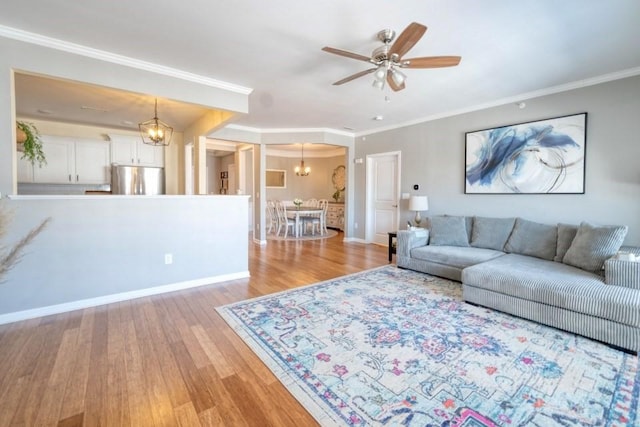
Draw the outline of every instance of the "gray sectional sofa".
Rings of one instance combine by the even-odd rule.
[[[640,255],[640,248],[621,247],[627,232],[626,226],[595,226],[585,222],[579,225],[561,224],[554,225],[542,224],[519,218],[500,218],[445,216],[435,216],[427,219],[427,228],[399,231],[397,237],[397,267],[412,269],[462,282],[464,301],[495,309],[597,340],[637,353],[640,349],[640,263],[622,259],[621,249]]]

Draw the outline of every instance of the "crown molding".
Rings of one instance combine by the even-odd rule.
[[[341,147],[340,148],[321,150],[323,151],[306,151],[304,155],[304,159],[315,158],[327,158],[345,156],[345,148]],[[287,158],[301,158],[300,151],[295,151],[275,149],[271,148],[267,144],[266,155],[269,156],[273,156]]]
[[[260,134],[273,134],[280,133],[284,134],[299,133],[326,133],[350,137],[354,137],[356,133],[342,131],[330,128],[270,128],[264,129],[240,125],[234,124],[230,124],[224,127],[226,128]]]
[[[151,72],[224,90],[245,95],[249,95],[253,89],[177,69],[97,49],[33,33],[2,25],[0,25],[0,37],[8,38],[53,49],[129,67]]]
[[[390,126],[377,128],[361,132],[355,133],[354,136],[357,137],[369,135],[410,126],[440,119],[459,115],[495,107],[513,103],[521,102],[526,100],[554,94],[582,88],[635,76],[640,74],[640,67],[634,68],[582,80],[525,93],[461,109],[451,111],[397,124]]]

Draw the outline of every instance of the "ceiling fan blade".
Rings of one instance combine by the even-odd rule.
[[[400,67],[405,68],[437,68],[444,67],[457,66],[461,60],[461,56],[435,56],[431,57],[420,57],[401,60]]]
[[[323,47],[322,50],[326,52],[350,58],[367,62],[370,62],[370,58],[366,56],[354,53],[339,49],[330,47]]]
[[[390,88],[395,91],[399,91],[403,89],[405,89],[405,85],[403,81],[401,85],[397,85],[393,80],[390,74],[388,72],[387,77],[387,82]]]
[[[374,72],[377,68],[370,68],[372,69],[365,70],[347,77],[341,80],[335,82],[333,85],[340,85],[348,82],[355,79]]]
[[[400,34],[392,46],[389,55],[396,54],[401,58],[406,53],[417,43],[427,30],[427,27],[419,23],[413,22]]]

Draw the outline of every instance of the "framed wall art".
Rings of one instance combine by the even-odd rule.
[[[585,194],[585,158],[587,113],[571,115],[465,133],[465,194]]]
[[[266,188],[286,188],[286,170],[280,170],[266,169]]]

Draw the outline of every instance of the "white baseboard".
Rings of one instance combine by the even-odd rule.
[[[0,315],[0,324],[5,324],[45,316],[92,307],[159,294],[192,288],[227,281],[241,279],[250,277],[249,271],[234,273],[192,280],[132,291],[69,302],[65,303],[10,313]]]
[[[367,244],[372,242],[370,242],[364,239],[352,237],[348,237],[350,238],[344,238],[343,241],[346,242],[351,242]]]

